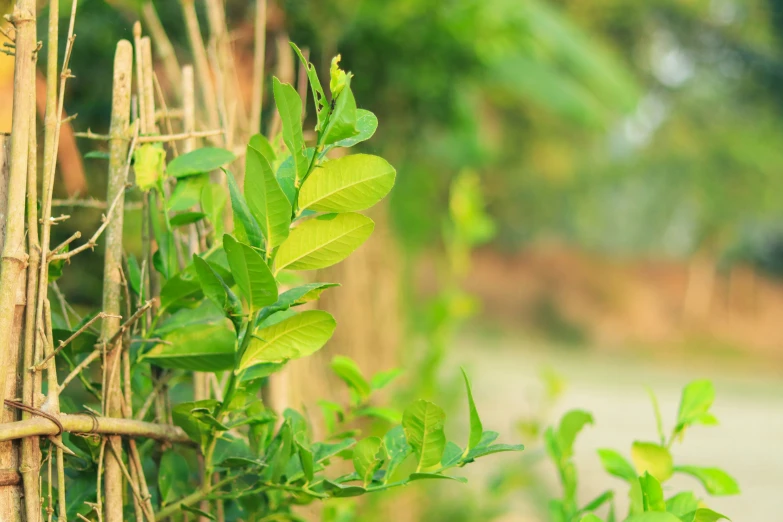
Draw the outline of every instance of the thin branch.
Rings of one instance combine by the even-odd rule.
[[[164,121],[166,125],[166,129],[170,136],[174,134],[174,133],[171,121],[168,116],[168,110],[163,91],[161,89],[157,75],[153,71],[153,85],[160,104],[164,112]],[[179,155],[179,153],[176,145],[176,141],[171,141],[170,143],[175,157]]]
[[[147,136],[141,136],[138,141],[141,143],[149,143],[185,140],[191,138],[211,137],[223,134],[223,129],[212,129],[214,130],[197,131],[165,135]]]
[[[70,382],[75,378],[86,368],[94,361],[99,358],[101,354],[101,350],[95,350],[90,354],[73,369],[65,378],[61,383],[59,388],[61,393],[65,389]]]
[[[97,244],[97,240],[107,227],[110,221],[110,217],[114,209],[124,194],[124,190],[119,190],[107,212],[107,213],[102,216],[102,224],[93,235],[88,242],[70,251],[49,256],[49,262],[59,260],[66,260],[88,249],[93,249]]]
[[[102,312],[92,318],[68,338],[64,340],[61,340],[58,347],[37,364],[31,367],[29,370],[35,372],[43,370],[44,366],[51,358],[55,356],[66,346],[88,329],[93,323],[106,317],[110,317],[110,315]],[[116,317],[121,318],[121,316],[117,316]]]
[[[106,209],[108,205],[105,201],[94,199],[80,199],[73,198],[69,199],[58,199],[52,200],[52,207],[76,207],[96,209]],[[139,202],[133,202],[124,204],[124,211],[137,211],[142,208],[142,204]]]
[[[138,420],[143,420],[154,400],[161,391],[167,384],[174,374],[170,373],[165,375],[160,379],[158,381],[150,394],[146,398],[144,403],[134,417]]]
[[[126,479],[130,485],[135,498],[141,502],[143,499],[138,489],[137,485],[133,480],[128,470],[123,461],[120,450],[115,445],[115,439],[109,439],[109,446],[117,461]],[[154,522],[154,514],[147,511],[145,504],[144,514],[149,522]]]

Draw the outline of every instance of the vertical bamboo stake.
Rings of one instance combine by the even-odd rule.
[[[5,234],[5,227],[7,215],[8,193],[8,181],[10,170],[10,134],[0,133],[0,253],[3,249]]]
[[[183,82],[178,61],[173,47],[168,37],[152,2],[147,0],[142,7],[142,15],[145,23],[155,45],[156,54],[163,65],[169,85],[178,101],[182,95],[181,86]]]
[[[193,0],[181,0],[188,38],[193,56],[194,67],[200,89],[202,102],[204,107],[209,128],[214,129],[218,128],[220,124],[214,86],[210,73],[208,60],[205,49]]]
[[[110,157],[107,201],[113,201],[119,193],[125,190],[127,172],[126,165],[128,149],[133,50],[131,43],[125,39],[117,43],[114,65],[111,125],[110,130]],[[106,243],[104,265],[103,300],[102,310],[113,317],[104,318],[102,324],[101,339],[105,344],[120,326],[119,316],[121,299],[122,234],[123,228],[124,200],[121,195],[112,215],[106,216],[110,221],[104,233]],[[105,522],[123,522],[123,480],[121,456],[112,452],[105,452]],[[106,391],[107,416],[122,417],[120,379],[116,377]],[[109,350],[104,371],[108,371],[116,366],[122,350]],[[121,437],[109,435],[109,444],[121,448]]]
[[[158,129],[155,120],[154,80],[151,44],[150,37],[142,37],[139,42],[140,47],[141,65],[141,83],[142,89],[139,93],[140,102],[143,101],[140,105],[141,121],[146,122],[147,134],[158,133]]]
[[[23,382],[22,391],[22,400],[27,406],[35,407],[35,396],[40,390],[40,373],[27,370],[37,361],[34,351],[38,276],[40,260],[40,249],[38,229],[37,194],[37,141],[35,125],[35,114],[31,118],[30,144],[28,154],[28,182],[27,205],[28,251],[29,260],[27,276],[25,327],[22,361]],[[41,458],[39,436],[21,439],[21,462],[20,469],[23,482],[25,506],[25,522],[40,522],[41,516],[39,483]],[[27,412],[22,412],[22,420],[32,416]]]
[[[12,336],[6,332],[12,332],[16,313],[16,293],[27,262],[25,250],[25,202],[30,124],[30,113],[35,110],[34,98],[35,88],[31,82],[34,66],[34,54],[36,50],[36,16],[34,0],[17,0],[12,18],[16,29],[14,79],[14,94],[12,114],[11,159],[8,181],[6,224],[0,269],[0,333],[0,376],[0,411],[4,411],[4,400],[8,397],[6,385],[9,373],[15,372],[16,368],[7,362],[13,360],[16,351]]]
[[[266,0],[257,0],[256,5],[254,61],[253,75],[251,112],[250,133],[252,134],[261,132],[261,123],[263,96],[264,80],[265,55],[266,51]]]
[[[195,131],[195,94],[194,73],[193,66],[189,65],[182,68],[182,72],[183,86],[182,84],[183,102],[183,132],[188,133]],[[190,152],[196,148],[196,138],[192,136],[183,141],[183,153]]]

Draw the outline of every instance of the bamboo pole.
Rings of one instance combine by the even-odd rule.
[[[152,2],[147,0],[142,7],[142,16],[149,32],[155,45],[155,51],[158,58],[162,63],[164,68],[169,87],[173,92],[177,100],[181,99],[182,95],[181,85],[183,81],[180,66],[173,47],[163,27],[157,12]]]
[[[263,97],[264,79],[265,56],[266,50],[266,11],[267,7],[266,0],[256,0],[256,7],[254,53],[254,64],[253,73],[250,134],[261,133],[261,122]]]
[[[63,432],[82,434],[97,434],[123,436],[139,438],[148,438],[164,442],[184,444],[193,444],[183,430],[177,426],[160,424],[130,419],[107,417],[101,417],[89,414],[61,414],[55,417],[59,425],[47,417],[41,416],[35,416],[30,419],[0,424],[0,442],[10,441],[32,436],[44,436],[58,434],[61,425]]]
[[[188,38],[192,53],[194,69],[197,77],[206,118],[210,128],[218,128],[220,124],[214,85],[210,72],[209,64],[200,29],[199,23],[194,4],[194,0],[181,0]]]
[[[35,110],[34,96],[35,88],[31,83],[34,67],[34,54],[36,50],[36,16],[34,0],[17,0],[11,19],[16,29],[14,79],[10,165],[7,187],[6,223],[0,268],[0,332],[12,332],[15,320],[17,292],[20,278],[24,275],[27,262],[25,250],[25,204],[30,124],[30,113]],[[15,371],[15,366],[6,363],[15,358],[16,347],[13,343],[12,335],[2,334],[0,338],[0,406],[7,397],[8,374]]]
[[[40,381],[39,374],[28,370],[37,359],[35,352],[35,328],[38,276],[40,261],[40,249],[38,229],[37,194],[37,136],[35,128],[35,116],[31,114],[31,125],[28,166],[27,221],[29,263],[27,274],[24,344],[22,352],[22,373],[23,377],[22,400],[27,406],[35,407],[35,397],[40,391]],[[41,515],[39,483],[41,458],[39,437],[34,436],[21,439],[21,463],[20,470],[23,482],[26,522],[40,522]],[[30,418],[30,413],[22,411],[22,420]]]
[[[128,151],[133,49],[130,41],[122,40],[117,44],[114,65],[109,173],[107,202],[119,198],[119,203],[108,217],[109,223],[106,229],[106,244],[104,264],[103,302],[102,310],[114,317],[120,314],[123,216],[124,197],[119,194],[125,190],[127,174],[126,164]],[[105,522],[123,522],[123,480],[121,456],[112,452],[105,452]],[[122,417],[120,378],[111,379],[104,393],[107,408],[105,414],[110,417]],[[102,323],[101,340],[106,343],[120,327],[120,319],[108,316]],[[118,364],[122,350],[110,350],[105,362],[104,372],[109,372]],[[108,444],[121,448],[120,436],[110,435]]]

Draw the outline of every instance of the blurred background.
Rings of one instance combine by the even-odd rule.
[[[739,521],[771,520],[783,480],[783,320],[783,0],[319,0],[269,1],[266,60],[272,73],[283,75],[289,39],[306,48],[322,73],[335,53],[356,76],[352,84],[359,105],[378,114],[379,130],[362,150],[386,156],[398,170],[398,182],[387,205],[376,213],[377,233],[358,255],[324,275],[345,285],[320,303],[338,317],[336,339],[292,381],[303,402],[314,396],[303,382],[336,354],[350,354],[367,373],[398,366],[406,370],[394,401],[425,395],[454,412],[453,434],[466,428],[459,365],[469,370],[485,427],[502,432],[505,442],[525,442],[523,457],[496,456],[472,467],[469,484],[413,488],[383,505],[372,502],[355,509],[365,520],[546,520],[546,499],[558,494],[554,471],[540,457],[539,431],[570,407],[593,411],[596,425],[586,429],[576,446],[582,501],[619,484],[603,473],[594,449],[609,446],[627,454],[631,441],[655,439],[655,423],[645,386],[657,392],[665,420],[674,421],[681,386],[694,378],[711,378],[716,382],[718,427],[694,431],[674,453],[682,463],[721,466],[738,479],[743,495],[712,500],[709,505]],[[144,16],[147,3],[134,0],[81,0],[65,112],[79,115],[63,133],[56,197],[104,198],[106,165],[97,143],[75,139],[73,131],[108,130],[113,50],[118,38],[132,39],[131,24]],[[247,107],[251,99],[254,1],[225,0],[238,81]],[[100,299],[100,251],[65,269],[59,288],[79,307],[95,309]],[[181,64],[191,63],[180,1],[153,2]],[[101,210],[65,206],[59,210],[74,217],[56,228],[55,244],[77,230],[95,230]],[[13,58],[0,53],[0,132],[10,131]],[[210,37],[202,2],[195,1],[205,41]],[[334,506],[334,520],[346,514],[354,508]],[[125,227],[139,227],[139,217],[130,213]],[[62,1],[60,12],[67,17],[71,2]],[[275,111],[265,99],[264,119]],[[46,24],[42,8],[38,34]]]

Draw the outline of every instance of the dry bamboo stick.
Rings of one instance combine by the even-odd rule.
[[[107,200],[119,199],[119,205],[106,217],[109,221],[106,231],[106,244],[104,264],[103,303],[102,308],[104,312],[113,316],[119,315],[121,298],[121,279],[123,212],[124,198],[118,194],[124,193],[128,173],[126,166],[129,136],[130,103],[133,57],[133,48],[129,41],[121,40],[117,45],[114,64],[112,107],[109,176]],[[123,522],[123,478],[120,460],[122,456],[107,452],[104,466],[105,522]],[[121,388],[119,380],[115,380],[112,386],[104,391],[107,408],[106,413],[111,417],[121,417]],[[101,332],[102,341],[106,342],[120,326],[119,318],[110,317],[103,321]],[[107,356],[104,372],[114,367],[115,359],[121,358],[121,351],[112,349]],[[109,439],[109,444],[115,448],[120,442],[120,438],[113,434]]]
[[[188,38],[192,52],[194,69],[196,74],[207,121],[210,128],[218,128],[220,124],[214,86],[205,49],[193,0],[181,0]]]
[[[181,88],[182,80],[179,64],[173,47],[163,27],[159,17],[151,1],[146,1],[142,7],[142,15],[145,23],[155,45],[156,54],[163,65],[168,83],[178,101],[182,96]]]
[[[254,59],[251,112],[250,134],[261,133],[261,124],[264,81],[264,75],[266,44],[266,0],[256,0],[256,6],[254,54]]]

